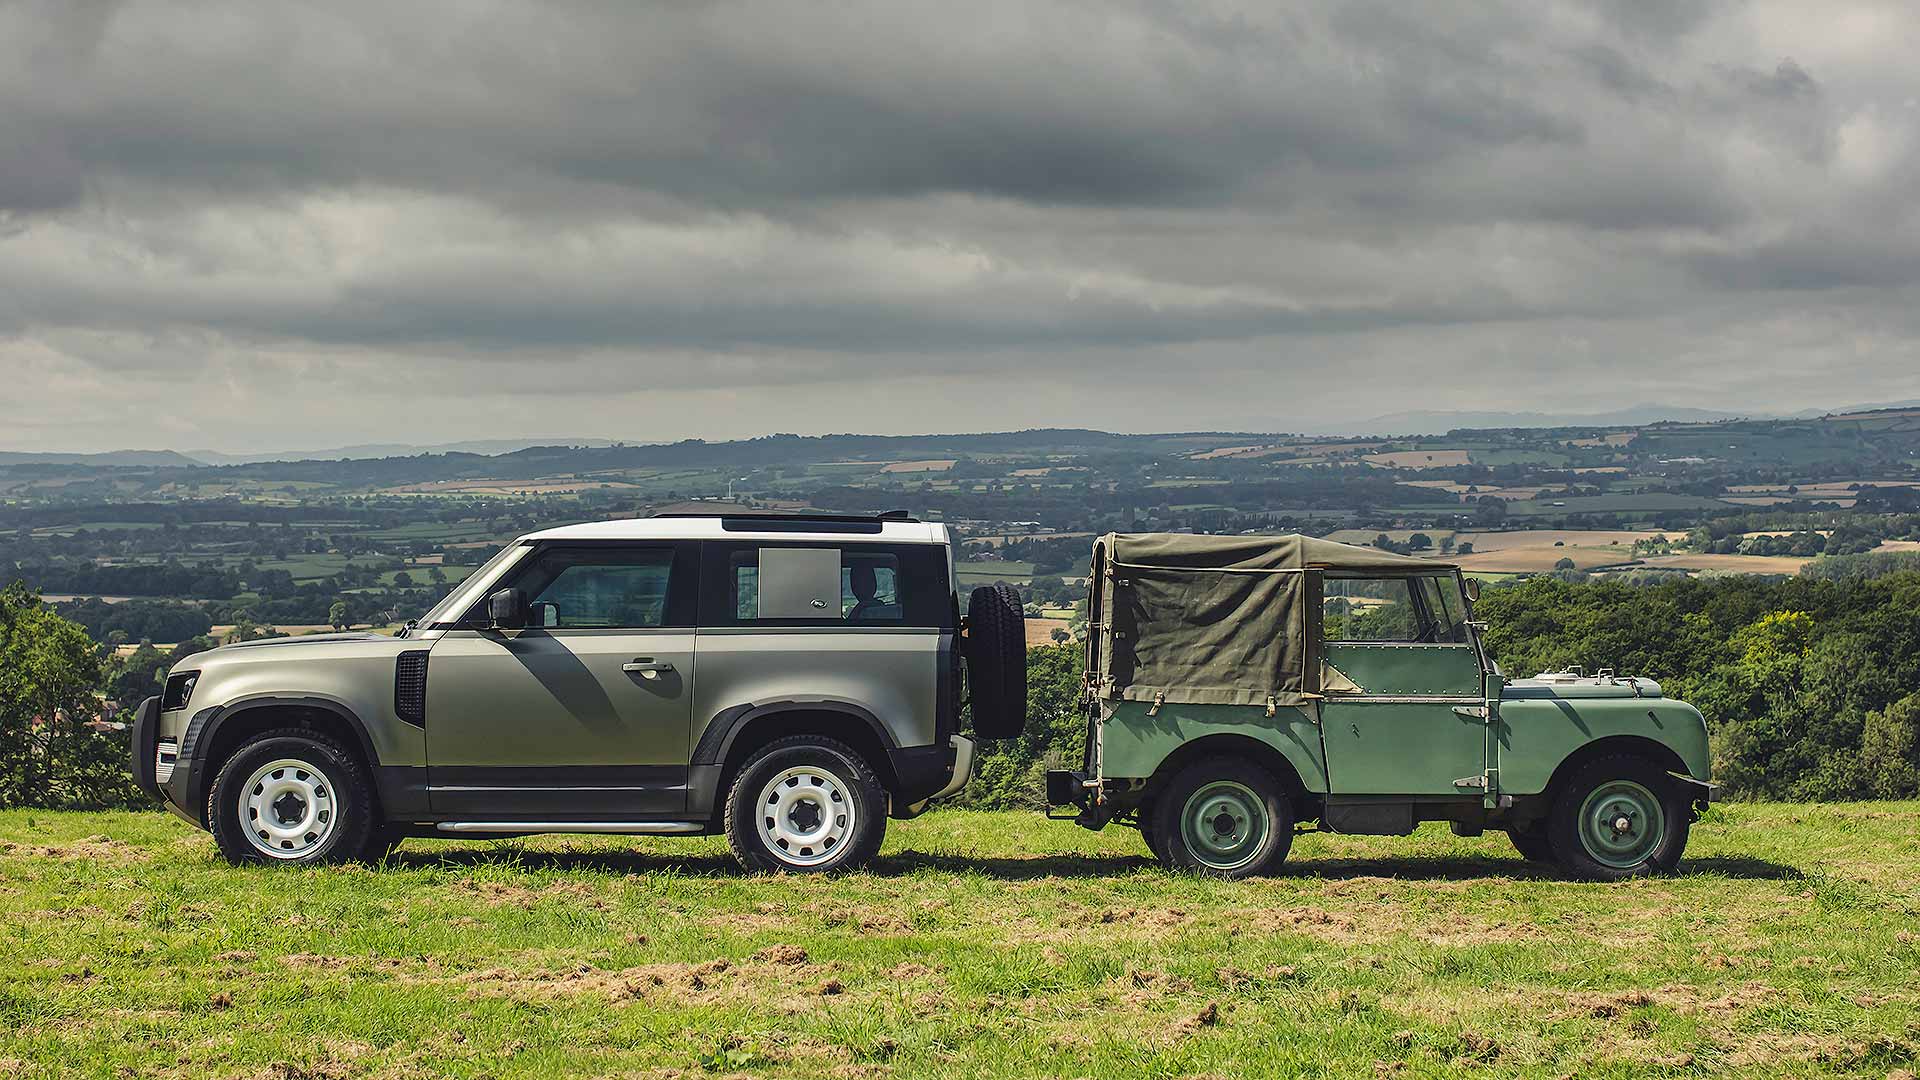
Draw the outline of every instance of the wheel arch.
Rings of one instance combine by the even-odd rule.
[[[872,712],[854,703],[829,700],[812,701],[785,701],[737,706],[717,715],[692,754],[693,765],[719,766],[719,785],[722,792],[743,763],[757,750],[777,740],[794,735],[815,735],[840,741],[858,753],[892,795],[900,784],[889,752],[898,747],[884,725]],[[724,810],[724,795],[715,798],[712,816],[717,823]]]
[[[195,762],[188,805],[199,815],[218,770],[247,739],[266,731],[288,727],[304,728],[333,738],[358,757],[371,778],[376,777],[379,760],[365,723],[347,706],[331,699],[308,696],[285,697],[271,696],[240,700],[212,710],[203,724],[197,716],[189,728],[191,746],[182,748]],[[373,793],[378,810],[380,794],[377,781]]]
[[[1246,735],[1217,733],[1186,742],[1163,759],[1147,781],[1145,799],[1155,799],[1174,776],[1193,762],[1207,757],[1220,756],[1249,761],[1271,773],[1282,785],[1293,807],[1296,821],[1318,816],[1313,804],[1317,796],[1309,790],[1292,760],[1272,744]]]
[[[1549,802],[1575,772],[1589,762],[1609,755],[1626,754],[1646,758],[1666,772],[1688,776],[1687,765],[1677,751],[1658,740],[1639,735],[1613,735],[1584,744],[1567,755],[1554,769],[1539,795]]]

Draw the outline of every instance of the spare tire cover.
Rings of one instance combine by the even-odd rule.
[[[981,737],[991,739],[1015,738],[1022,733],[1027,716],[1027,662],[1023,605],[1017,591],[1005,583],[976,588],[970,595],[965,653],[973,729]]]

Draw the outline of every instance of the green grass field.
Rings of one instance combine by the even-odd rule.
[[[1920,804],[1722,805],[1697,827],[1682,874],[1616,886],[1564,882],[1519,860],[1501,835],[1459,840],[1432,824],[1404,840],[1302,836],[1286,876],[1233,884],[1170,875],[1152,865],[1131,829],[1093,834],[1033,815],[942,812],[894,826],[875,870],[826,880],[741,876],[718,841],[546,838],[519,843],[409,842],[389,865],[301,871],[227,868],[205,836],[159,814],[0,814],[0,1076],[345,1077],[380,1076],[1376,1076],[1906,1076],[1920,1053]]]

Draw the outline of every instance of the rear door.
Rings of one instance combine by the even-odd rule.
[[[1458,782],[1483,777],[1486,769],[1486,723],[1478,713],[1483,704],[1479,655],[1468,638],[1457,583],[1452,576],[1426,575],[1378,577],[1328,575],[1323,576],[1323,682],[1322,729],[1330,789],[1333,794],[1453,795],[1478,793],[1479,788]]]
[[[521,630],[488,630],[482,604],[435,643],[429,658],[426,717],[432,806],[435,813],[468,814],[494,819],[580,820],[684,814],[693,692],[699,545],[691,542],[547,544],[525,559],[500,586],[522,589],[533,603],[529,627]]]

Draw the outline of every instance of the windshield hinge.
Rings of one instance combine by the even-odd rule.
[[[1488,718],[1488,710],[1483,706],[1455,706],[1452,710],[1455,714],[1463,717],[1475,719],[1485,722]]]
[[[1152,703],[1146,713],[1147,716],[1156,716],[1164,703],[1165,697],[1164,692],[1160,692],[1155,695]]]
[[[1456,788],[1484,789],[1489,785],[1485,774],[1456,779],[1453,783]]]

